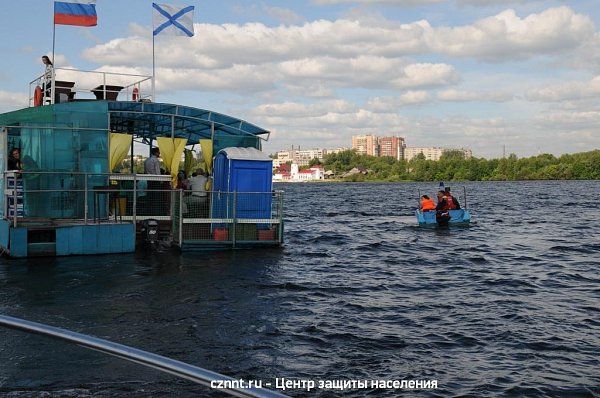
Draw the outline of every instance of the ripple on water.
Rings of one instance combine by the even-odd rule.
[[[600,351],[598,347],[600,280],[598,272],[600,224],[593,219],[599,208],[594,193],[600,191],[599,181],[581,182],[467,183],[474,220],[472,228],[424,229],[415,225],[413,208],[417,192],[434,194],[438,184],[312,184],[286,185],[286,245],[283,250],[195,253],[177,257],[167,253],[115,257],[59,258],[40,265],[36,260],[6,263],[0,270],[0,307],[4,312],[77,330],[166,355],[236,377],[269,380],[279,377],[303,377],[317,379],[438,379],[439,390],[410,394],[436,397],[555,396],[600,396]],[[0,361],[0,395],[19,396],[198,396],[198,387],[111,358],[0,330],[0,352],[10,361]],[[392,390],[350,390],[342,396],[396,397],[400,392]],[[565,208],[582,217],[577,221],[556,214]],[[311,396],[341,396],[338,391],[320,391]],[[293,396],[307,396],[302,391],[288,391]],[[556,212],[547,212],[550,198]],[[461,192],[461,184],[453,183],[453,190]]]

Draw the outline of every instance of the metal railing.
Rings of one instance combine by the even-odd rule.
[[[135,101],[152,100],[152,92],[153,80],[152,76],[123,73],[81,70],[68,68],[53,68],[51,78],[44,73],[29,82],[29,107],[34,105],[35,88],[39,86],[42,90],[42,105],[71,101],[77,99],[110,99],[115,100],[119,97],[134,101],[134,91],[136,95]],[[82,94],[81,98],[75,98],[77,94]]]
[[[76,172],[6,171],[3,177],[3,218],[12,221],[13,227],[17,227],[19,220],[54,219],[79,221],[84,224],[100,222],[114,217],[115,221],[135,222],[150,218],[161,220],[172,220],[172,209],[170,204],[178,191],[171,189],[171,176],[138,174],[87,173]]]
[[[232,383],[222,383],[226,386],[232,384],[231,388],[218,389],[218,391],[224,392],[237,397],[264,398],[284,398],[288,396],[277,392],[252,386],[242,381],[240,387],[234,387],[240,380],[236,379],[179,361],[120,344],[63,329],[8,316],[0,315],[0,326],[7,328],[34,334],[45,336],[124,359],[151,368],[209,387],[214,382],[228,381]]]
[[[283,242],[283,191],[261,192],[207,192],[205,196],[195,196],[194,192],[180,191],[175,203],[174,220],[175,229],[174,238],[177,243],[195,242],[193,243],[219,242],[229,244],[235,247],[248,242],[270,244]]]
[[[46,220],[61,221],[68,224],[111,223],[134,223],[149,219],[171,222],[171,233],[173,241],[180,246],[185,243],[222,243],[235,247],[246,243],[279,244],[283,242],[283,191],[261,192],[213,192],[171,189],[171,176],[136,174],[84,173],[72,172],[7,171],[2,179],[3,197],[3,217],[15,227],[22,223]]]

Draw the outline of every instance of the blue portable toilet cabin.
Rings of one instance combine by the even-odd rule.
[[[232,218],[235,214],[236,219],[270,219],[272,208],[272,158],[255,148],[230,147],[220,150],[215,157],[213,165],[213,175],[212,218]],[[222,194],[236,192],[236,213],[233,212],[233,194]]]

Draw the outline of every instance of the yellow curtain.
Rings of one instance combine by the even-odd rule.
[[[212,174],[213,158],[213,143],[211,139],[201,139],[199,141],[202,151],[204,161],[206,166],[206,170],[205,170],[208,174]]]
[[[177,180],[177,175],[179,170],[179,166],[184,149],[188,139],[180,138],[158,137],[157,142],[163,161],[172,178],[172,186],[176,186]]]
[[[184,152],[184,170],[185,174],[189,177],[193,171],[194,162],[193,151],[186,149]]]
[[[128,134],[110,133],[109,150],[109,161],[110,173],[123,161],[130,151],[132,142],[132,136]]]

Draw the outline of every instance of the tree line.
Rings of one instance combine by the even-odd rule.
[[[332,170],[338,178],[354,168],[361,170],[366,170],[366,174],[359,173],[341,179],[348,181],[488,181],[515,180],[560,180],[579,179],[583,180],[600,179],[600,150],[580,153],[563,155],[559,157],[549,154],[520,158],[513,154],[506,158],[496,159],[472,158],[466,159],[461,151],[445,151],[439,161],[428,160],[421,154],[409,161],[397,160],[392,157],[377,157],[360,155],[351,149],[340,153],[326,155],[323,162],[325,170]]]

